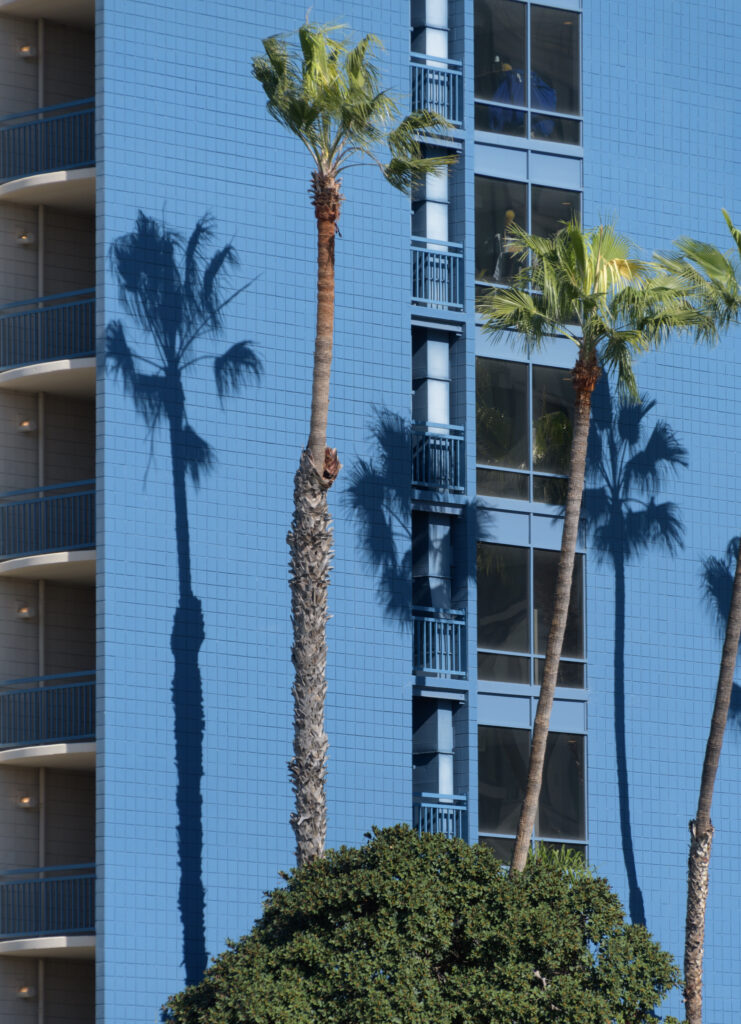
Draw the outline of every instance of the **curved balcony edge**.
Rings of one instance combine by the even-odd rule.
[[[93,398],[95,393],[95,382],[96,362],[95,357],[78,357],[61,359],[29,364],[0,372],[0,389],[28,392],[45,392],[75,398]]]
[[[0,941],[0,956],[9,956],[43,958],[94,959],[96,946],[96,938],[94,934],[87,935],[61,935],[13,939]]]
[[[63,550],[8,559],[0,562],[0,577],[8,577],[53,580],[93,584],[95,580],[96,552],[94,548],[80,550]]]
[[[74,169],[42,172],[6,181],[0,185],[0,202],[28,205],[42,204],[79,212],[92,212],[95,207],[95,186],[96,170],[94,166]]]
[[[43,743],[31,746],[10,747],[0,750],[0,767],[40,768],[45,767],[84,771],[95,771],[96,741],[92,741],[76,741]]]

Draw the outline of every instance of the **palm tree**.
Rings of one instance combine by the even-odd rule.
[[[326,495],[341,468],[336,449],[326,447],[335,299],[334,244],[342,204],[341,175],[351,167],[365,161],[373,162],[392,186],[406,193],[426,174],[439,172],[455,158],[450,156],[423,156],[420,134],[433,138],[449,128],[447,121],[431,111],[417,110],[394,125],[397,112],[395,101],[379,87],[379,70],[374,58],[380,43],[370,34],[353,46],[334,35],[336,27],[305,24],[298,31],[298,45],[276,35],[263,40],[264,54],[253,59],[253,72],[266,93],[268,112],[305,145],[313,165],[310,192],[317,222],[317,307],[309,437],[294,480],[294,512],[289,536],[293,634],[294,756],[289,765],[295,797],[295,810],[291,817],[299,866],[323,854],[326,834],[325,778],[328,741],[324,726],[329,576],[332,557],[332,523]],[[389,150],[388,163],[376,155],[383,146]]]
[[[575,395],[574,418],[562,539],[554,599],[554,611],[549,630],[538,707],[534,724],[527,781],[512,861],[512,870],[524,870],[534,826],[542,781],[548,731],[569,606],[585,473],[592,392],[603,369],[614,373],[619,393],[638,397],[632,362],[634,356],[665,339],[674,329],[694,325],[700,318],[673,277],[655,274],[647,264],[630,257],[630,244],[607,225],[584,231],[574,219],[550,238],[540,238],[516,229],[512,231],[512,251],[522,264],[509,289],[491,289],[478,305],[488,330],[496,336],[519,332],[529,353],[540,349],[552,335],[574,343],[577,357],[571,374]]]
[[[710,817],[713,793],[733,689],[733,679],[741,634],[741,563],[736,552],[736,563],[721,659],[714,707],[703,764],[696,817],[689,822],[690,838],[684,967],[687,1024],[702,1024],[704,934],[709,882],[709,867],[714,829]],[[727,211],[722,211],[738,253],[726,254],[710,244],[687,238],[681,239],[673,256],[657,258],[659,263],[668,272],[682,275],[686,285],[693,288],[698,305],[719,329],[741,318],[741,269],[737,256],[741,258],[741,231],[735,227]]]
[[[687,453],[668,424],[662,420],[656,421],[649,433],[645,423],[656,404],[642,395],[639,401],[613,404],[605,379],[596,387],[606,415],[593,417],[587,460],[587,478],[593,485],[584,491],[584,519],[591,533],[592,547],[598,558],[609,560],[615,572],[615,643],[614,652],[615,732],[621,837],[629,889],[629,910],[633,924],[646,924],[645,909],[638,879],[633,847],[627,762],[625,708],[625,662],[626,564],[651,547],[658,546],[673,554],[681,546],[683,530],[675,503],[655,501],[656,493],[663,482],[681,466],[687,466]]]
[[[164,421],[168,425],[173,483],[179,595],[171,637],[174,666],[172,693],[177,780],[176,801],[178,811],[179,907],[183,932],[183,959],[187,985],[199,981],[206,966],[204,919],[205,897],[201,868],[202,848],[202,752],[204,725],[202,688],[198,657],[205,635],[201,602],[193,592],[186,480],[188,475],[196,486],[213,464],[213,449],[188,423],[183,379],[188,370],[198,362],[212,359],[216,387],[220,398],[260,372],[261,363],[247,341],[238,342],[216,357],[194,353],[195,344],[202,336],[216,338],[223,329],[223,310],[248,284],[222,299],[220,282],[226,269],[236,263],[236,253],[230,244],[209,255],[204,251],[214,234],[213,221],[207,216],[200,218],[187,241],[140,210],[134,231],[117,239],[111,246],[110,261],[118,282],[122,303],[137,327],[154,339],[155,359],[132,350],[121,321],[112,321],[106,327],[107,359],[151,431]]]

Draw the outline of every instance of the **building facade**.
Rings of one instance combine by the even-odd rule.
[[[315,221],[307,194],[310,167],[303,149],[269,117],[250,63],[265,35],[293,31],[306,17],[302,4],[227,0],[0,0],[0,801],[0,1021],[18,1024],[142,1024],[159,1020],[161,1004],[259,916],[262,896],[294,861],[289,780],[292,716],[287,546],[294,470],[307,433],[315,292]],[[370,166],[347,172],[337,254],[337,320],[329,435],[344,467],[330,495],[336,538],[329,632],[329,846],[360,843],[369,828],[403,822],[489,844],[506,860],[516,826],[549,621],[570,424],[570,347],[554,342],[530,359],[520,346],[486,336],[475,313],[476,294],[511,277],[510,224],[547,234],[573,215],[589,226],[612,220],[648,254],[684,234],[727,245],[721,206],[735,214],[741,133],[736,130],[741,19],[734,0],[650,4],[555,0],[380,0],[378,5],[322,0],[310,16],[382,38],[384,79],[402,107],[430,105],[450,119],[455,168],[405,199]],[[643,405],[621,413],[604,379],[595,398],[588,493],[535,841],[574,847],[611,880],[629,912],[681,960],[687,847],[719,660],[720,639],[703,572],[737,534],[739,420],[733,382],[739,361],[733,330],[716,350],[677,340],[638,363]],[[715,834],[706,951],[707,1021],[730,1022],[741,999],[737,797],[741,737],[731,716],[714,803]],[[205,315],[214,282],[224,303],[220,316]]]

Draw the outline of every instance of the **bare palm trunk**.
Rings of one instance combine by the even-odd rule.
[[[535,823],[543,775],[549,724],[568,615],[584,485],[592,393],[600,372],[596,359],[586,362],[580,358],[571,373],[576,395],[573,433],[561,549],[558,565],[553,617],[548,636],[543,674],[533,732],[527,782],[511,864],[512,871],[522,871],[525,866]]]
[[[295,797],[295,808],[290,821],[296,837],[296,856],[299,867],[324,854],[327,824],[325,787],[328,744],[324,723],[324,710],[327,686],[326,671],[329,572],[331,568],[333,528],[326,494],[340,469],[336,451],[326,447],[329,392],[333,339],[335,278],[334,265],[334,242],[342,198],[338,181],[315,171],[312,177],[312,191],[317,223],[318,247],[317,274],[317,310],[310,434],[294,480],[294,512],[289,536],[291,603],[294,639],[292,651],[295,678],[292,690],[294,701],[294,756],[289,765]]]
[[[689,825],[691,837],[688,867],[688,887],[684,962],[686,1011],[688,1024],[702,1024],[702,994],[705,921],[709,882],[709,866],[713,833],[710,815],[714,786],[717,773],[732,692],[734,673],[741,635],[741,558],[737,557],[729,616],[727,622],[714,708],[705,754],[696,818]]]

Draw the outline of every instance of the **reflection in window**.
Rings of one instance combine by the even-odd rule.
[[[477,280],[492,282],[508,282],[517,270],[519,263],[512,251],[511,224],[516,223],[523,228],[527,228],[527,186],[523,183],[478,176],[475,183],[475,255]]]
[[[580,84],[579,15],[575,12],[546,7],[521,0],[474,0],[475,23],[474,68],[476,105],[474,126],[479,130],[580,145]],[[530,44],[528,53],[528,24]]]
[[[528,364],[477,357],[476,366],[477,473],[477,494],[534,501],[557,505],[564,503],[573,426],[573,387],[568,372],[559,368],[532,366]],[[530,475],[532,471],[532,498],[530,498]]]
[[[580,220],[581,198],[579,193],[572,191],[532,185],[532,210],[531,233],[541,237],[546,237],[554,234],[567,223],[575,217]]]
[[[478,726],[479,823],[480,841],[490,845],[502,860],[511,856],[512,840],[516,832],[526,785],[531,731],[494,726]],[[543,780],[534,835],[540,840],[580,848],[579,840],[586,840],[585,773],[585,737],[577,734],[550,732],[547,741]]]
[[[543,663],[552,617],[559,552],[480,542],[477,548],[478,680],[505,684],[540,685]],[[557,685],[570,688],[584,688],[584,636],[583,555],[576,554],[569,609]]]

